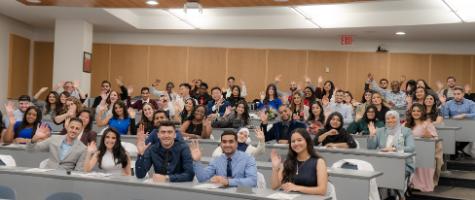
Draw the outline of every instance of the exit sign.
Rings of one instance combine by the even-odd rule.
[[[350,35],[342,35],[340,39],[341,46],[342,45],[352,45],[353,39],[354,38]]]

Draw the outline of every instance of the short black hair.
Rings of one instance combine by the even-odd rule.
[[[142,87],[141,89],[141,93],[144,91],[149,91],[149,88],[147,87]]]
[[[221,135],[221,142],[223,137],[223,136],[228,135],[233,135],[236,141],[237,141],[237,133],[235,131],[231,130],[224,130],[222,134]]]
[[[217,90],[221,92],[222,92],[221,88],[219,87],[213,87],[211,90],[211,92],[215,90]]]
[[[388,83],[389,83],[388,79],[384,78],[383,78],[379,80],[379,84],[380,83],[384,81]]]
[[[27,95],[21,95],[18,99],[18,101],[26,101],[31,102],[31,98]]]
[[[200,85],[200,88],[203,88],[208,89],[208,84],[204,82],[203,81]]]
[[[174,123],[171,121],[167,120],[167,121],[160,122],[158,129],[159,129],[163,126],[164,127],[173,127],[174,131],[176,129],[175,127],[175,123]]]
[[[192,88],[190,84],[186,83],[182,83],[178,86],[181,87],[183,87],[181,86],[188,88],[190,91],[191,89]]]
[[[230,75],[227,79],[228,81],[231,80],[235,81],[235,77],[231,76]]]
[[[163,113],[167,118],[168,119],[169,119],[169,115],[168,112],[162,109],[158,109],[160,110],[156,110],[153,115],[154,118],[156,114]]]

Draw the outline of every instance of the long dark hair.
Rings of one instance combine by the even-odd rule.
[[[240,86],[236,85],[233,85],[231,88],[231,92],[230,97],[237,98],[240,98],[241,96],[241,90]],[[238,96],[236,97],[233,95],[233,91],[236,87],[238,90]]]
[[[84,128],[84,133],[86,133],[92,130],[93,119],[92,112],[88,109],[83,109],[85,110],[81,110],[79,113],[78,117],[83,113],[87,113],[89,117],[89,122]],[[84,123],[83,121],[83,125],[84,127]]]
[[[363,120],[368,123],[371,122],[376,122],[377,120],[376,113],[378,112],[376,106],[372,105],[368,105],[366,108],[363,116],[362,119]],[[375,115],[374,119],[368,119],[367,114],[370,109],[373,109],[375,114]]]
[[[424,105],[418,103],[414,103],[408,111],[407,110],[406,117],[406,122],[405,126],[412,129],[416,124],[415,125],[415,120],[412,116],[412,112],[415,107],[419,108],[421,111],[421,115],[420,119],[421,121],[425,121],[427,118],[425,107]]]
[[[431,88],[428,84],[424,79],[418,79],[416,83],[417,86],[417,82],[421,81],[422,82],[424,83],[424,89],[429,90],[431,90]]]
[[[326,120],[326,122],[324,126],[324,132],[326,132],[332,129],[337,129],[335,130],[340,131],[343,127],[344,122],[343,119],[344,121],[342,114],[341,114],[338,112],[334,112],[330,114]],[[335,128],[332,127],[330,123],[330,121],[331,121],[334,116],[335,118],[335,116],[339,118],[341,123],[339,127]]]
[[[308,89],[309,91],[310,89],[311,95],[310,97],[306,97],[305,94],[305,92],[303,96],[304,98],[302,99],[308,99],[310,103],[314,102],[316,100],[316,96],[315,92],[313,88],[309,86],[308,86],[304,88],[304,90]]]
[[[207,117],[206,116],[207,107],[203,105],[198,105],[196,106],[195,106],[189,118],[187,119],[191,121],[191,120],[195,119],[195,114],[197,109],[202,107],[204,110],[204,116],[202,120],[203,120]]]
[[[48,95],[47,95],[45,100],[46,104],[45,108],[46,110],[46,114],[51,112],[51,103],[49,101],[49,97],[50,95],[54,95],[54,97],[56,100],[54,104],[55,105],[55,109],[54,112],[56,113],[60,113],[62,109],[62,106],[60,100],[59,94],[55,91],[50,91]]]
[[[327,91],[324,88],[327,83],[330,83],[330,90],[328,94],[328,97],[330,100],[334,92],[335,88],[335,86],[333,82],[329,80],[328,80],[324,82],[322,89],[322,95],[323,93],[322,97],[326,95],[327,95]]]
[[[190,116],[190,118],[192,114],[191,113],[193,113],[193,111],[197,105],[197,103],[193,98],[189,98],[185,100],[185,104],[183,109],[180,114],[181,119],[184,121],[189,119],[188,115],[190,114]],[[192,105],[192,109],[189,114],[188,112],[185,107],[186,107],[186,105],[188,101],[191,101],[193,106]]]
[[[297,159],[297,155],[298,155],[291,147],[291,142],[289,142],[287,158],[284,162],[283,176],[282,183],[291,182],[293,183],[297,168],[296,167],[298,161]],[[299,134],[305,139],[307,146],[306,150],[309,154],[311,158],[320,158],[320,157],[314,150],[312,140],[309,134],[305,128],[298,128],[294,130],[293,130],[291,134]]]
[[[438,106],[439,102],[434,96],[430,94],[426,94],[424,101],[424,104],[425,108],[427,109],[427,105],[425,103],[425,98],[426,100],[429,96],[433,98],[434,100],[434,104],[432,105],[430,110],[425,110],[427,111],[426,112],[427,117],[433,121],[435,121],[437,119],[438,113]]]
[[[274,84],[269,84],[266,89],[264,103],[268,103],[270,97],[269,92],[269,91],[271,88],[272,87],[274,91],[274,93],[273,98],[276,99],[278,98],[277,90],[277,86]]]
[[[325,122],[325,117],[323,108],[322,104],[318,101],[314,102],[310,104],[309,115],[308,121],[313,121],[317,118],[316,117],[313,113],[312,110],[313,105],[315,105],[315,104],[319,106],[321,111],[320,112],[319,116],[318,117],[318,121],[322,123],[323,125]]]
[[[366,90],[365,90],[362,96],[361,103],[366,103],[367,101],[365,97],[367,93],[368,93],[372,94],[370,96],[370,100],[369,100],[371,103],[371,98],[373,91],[369,89],[368,89]]]
[[[25,112],[22,120],[20,124],[14,131],[14,138],[17,138],[18,136],[19,131],[25,128],[30,125],[31,126],[32,126],[32,135],[33,137],[39,124],[41,124],[42,117],[42,113],[40,109],[38,107],[34,106],[31,106],[27,108]],[[36,113],[36,117],[35,121],[31,124],[28,123],[26,117],[27,119],[28,112],[30,112],[30,110],[34,110]],[[10,124],[10,126],[13,126],[15,124]]]
[[[146,127],[150,126],[150,123],[153,127],[154,116],[155,110],[152,104],[148,103],[144,103],[142,107],[141,123],[145,125]],[[147,105],[149,105],[152,109],[153,113],[152,111],[152,120],[149,120],[145,115],[144,110],[143,108]]]
[[[98,150],[99,152],[98,157],[98,161],[97,159],[99,169],[102,169],[102,159],[107,150],[106,146],[105,145],[105,139],[107,134],[110,133],[114,133],[116,137],[116,141],[112,149],[113,158],[116,165],[117,164],[121,164],[123,169],[124,168],[126,167],[128,163],[128,159],[127,154],[121,143],[120,135],[116,129],[112,128],[107,128],[104,132],[101,138],[101,141]]]
[[[112,112],[114,118],[119,119],[119,116],[115,110],[115,106],[117,105],[121,107],[123,110],[124,119],[128,118],[129,117],[128,113],[127,108],[124,102],[120,100],[119,100],[113,105]]]
[[[5,127],[3,121],[3,117],[1,111],[0,114],[0,134],[2,132]]]
[[[294,114],[297,110],[297,106],[295,103],[295,95],[296,95],[300,96],[301,100],[300,105],[298,107],[299,107],[299,111],[302,112],[304,109],[304,100],[305,98],[303,94],[297,91],[292,94],[293,97],[290,105],[290,109]]]
[[[413,95],[413,92],[414,94],[417,87],[417,83],[416,81],[411,79],[412,80],[407,81],[405,91],[406,89],[406,95]],[[409,87],[410,89],[410,90],[408,89]]]
[[[236,109],[241,103],[244,107],[244,111],[242,115],[242,119],[244,120],[244,125],[248,125],[249,123],[249,117],[250,119],[249,112],[249,108],[246,101],[242,100],[240,101],[236,104]],[[235,112],[234,110],[236,116],[237,116],[237,112],[235,108]]]

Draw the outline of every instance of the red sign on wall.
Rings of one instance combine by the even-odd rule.
[[[342,35],[340,41],[342,46],[343,45],[352,45],[353,37],[350,35]]]

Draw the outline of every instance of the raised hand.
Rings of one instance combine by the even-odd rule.
[[[49,137],[51,131],[46,123],[42,123],[44,124],[38,125],[38,126],[35,133],[35,137],[38,139],[45,139]]]
[[[180,113],[183,109],[183,107],[181,107],[178,101],[174,101],[173,104],[175,111],[175,113]]]
[[[262,128],[260,129],[255,129],[256,137],[261,143],[264,143],[265,141],[265,135]]]
[[[368,125],[369,132],[370,136],[375,136],[376,134],[376,128],[374,124],[374,122],[370,122]]]
[[[127,91],[129,95],[133,93],[134,89],[132,85],[131,85],[127,87]]]
[[[146,145],[145,142],[146,139],[148,135],[145,134],[145,129],[143,124],[140,124],[138,129],[137,132],[137,142],[136,140],[137,150],[139,155],[143,155],[145,151],[151,144],[152,143],[150,143]]]
[[[48,87],[43,87],[38,91],[41,93],[42,93],[48,90]]]
[[[115,80],[116,82],[119,86],[123,86],[124,84],[122,76],[118,76]]]
[[[74,80],[73,83],[73,87],[76,89],[80,87],[80,81],[78,80]]]
[[[160,79],[155,79],[155,80],[152,84],[153,88],[154,86],[155,88],[159,86],[161,81]]]
[[[307,83],[311,83],[311,79],[307,76],[303,77],[305,78],[305,82]]]
[[[87,152],[91,154],[95,153],[97,150],[97,145],[95,141],[91,141],[88,145],[87,148]]]
[[[274,79],[274,81],[278,83],[279,82],[281,81],[282,75],[283,74],[281,74],[277,75]]]
[[[446,99],[447,99],[445,95],[439,95],[439,100],[441,103],[441,105],[444,105],[446,103]]]
[[[471,90],[471,86],[469,84],[465,84],[464,87],[464,91],[466,94],[470,94]]]
[[[136,113],[135,109],[132,108],[128,108],[127,113],[128,111],[129,116],[131,119],[135,119]]]
[[[190,146],[190,150],[192,155],[192,159],[195,161],[200,161],[201,159],[201,155],[202,155],[199,144],[198,140],[194,139],[192,140],[191,141]]]
[[[370,73],[368,73],[368,81],[372,82],[374,79],[374,75]]]
[[[245,86],[245,81],[243,80],[240,81],[241,85],[241,86]]]
[[[444,83],[443,85],[442,81],[438,80],[436,82],[437,91],[441,91],[444,87]]]
[[[404,83],[406,80],[406,76],[405,75],[401,75],[400,80],[400,84]]]
[[[317,85],[321,85],[323,82],[323,77],[321,76],[319,76],[317,80]]]
[[[260,100],[263,101],[264,100],[266,95],[265,96],[265,92],[261,91],[260,94]]]
[[[227,106],[225,111],[224,116],[227,116],[232,113],[233,109],[231,106]]]
[[[330,101],[328,97],[329,96],[324,96],[322,99],[322,104],[323,106],[327,106],[328,105]]]
[[[278,154],[276,149],[272,149],[271,153],[271,157],[272,167],[274,169],[279,169],[281,165],[282,161],[281,156]]]

